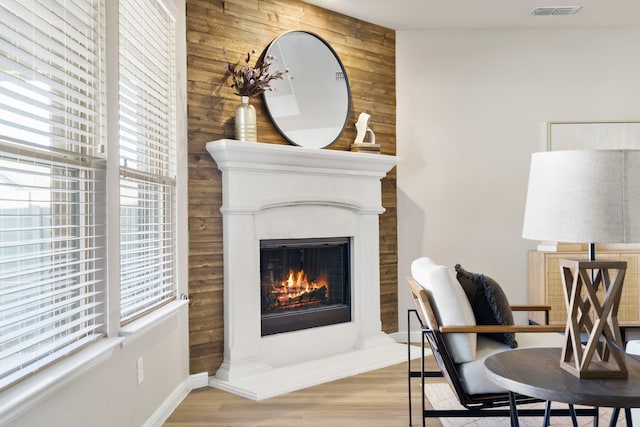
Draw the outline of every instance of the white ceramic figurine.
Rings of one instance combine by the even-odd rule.
[[[369,121],[371,116],[365,112],[361,112],[355,126],[357,130],[357,134],[353,144],[359,144],[366,143],[375,144],[375,135],[373,131],[368,127]],[[364,141],[365,136],[368,131],[371,136],[371,141]]]

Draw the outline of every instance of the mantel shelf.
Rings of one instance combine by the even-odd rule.
[[[320,174],[340,174],[374,176],[381,179],[399,162],[399,158],[395,156],[368,153],[298,147],[299,146],[240,141],[228,139],[222,139],[206,143],[206,149],[217,163],[219,170],[236,169],[267,171],[280,171],[284,168],[291,172],[296,172]]]

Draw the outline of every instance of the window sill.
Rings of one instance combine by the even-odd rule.
[[[121,328],[119,335],[124,339],[121,343],[121,347],[124,348],[134,342],[139,338],[143,336],[152,329],[159,326],[164,322],[178,315],[179,312],[182,307],[188,304],[189,300],[177,300],[169,303],[140,318]]]
[[[84,349],[57,362],[51,366],[47,367],[0,393],[0,408],[4,408],[0,414],[0,425],[4,425],[22,414],[57,391],[70,384],[87,372],[109,359],[115,347],[122,343],[123,338],[102,338]]]

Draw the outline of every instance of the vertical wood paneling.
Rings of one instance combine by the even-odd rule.
[[[215,373],[223,358],[223,281],[221,195],[221,175],[205,149],[206,142],[223,138],[233,138],[233,111],[239,100],[230,87],[222,65],[227,60],[234,62],[254,48],[259,54],[275,37],[286,31],[298,29],[316,33],[331,45],[344,63],[352,93],[351,115],[347,127],[339,140],[328,149],[347,150],[355,136],[354,124],[360,112],[367,111],[372,116],[370,125],[383,154],[395,155],[395,31],[338,14],[295,0],[187,0],[188,107],[189,111],[189,293],[191,301],[190,314],[190,371]],[[383,205],[387,210],[380,218],[381,306],[383,329],[387,332],[397,331],[397,244],[396,179],[394,170],[383,181]],[[258,113],[258,141],[267,143],[288,144],[271,123],[261,97],[256,97],[251,100]],[[226,57],[222,53],[223,46],[229,51]]]

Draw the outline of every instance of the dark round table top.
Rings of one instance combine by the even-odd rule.
[[[625,379],[581,379],[566,371],[560,367],[561,348],[525,348],[502,352],[488,357],[485,361],[485,368],[487,376],[491,381],[513,392],[545,400],[575,404],[603,407],[629,408],[640,407],[640,362],[628,356],[626,362],[629,377]]]

